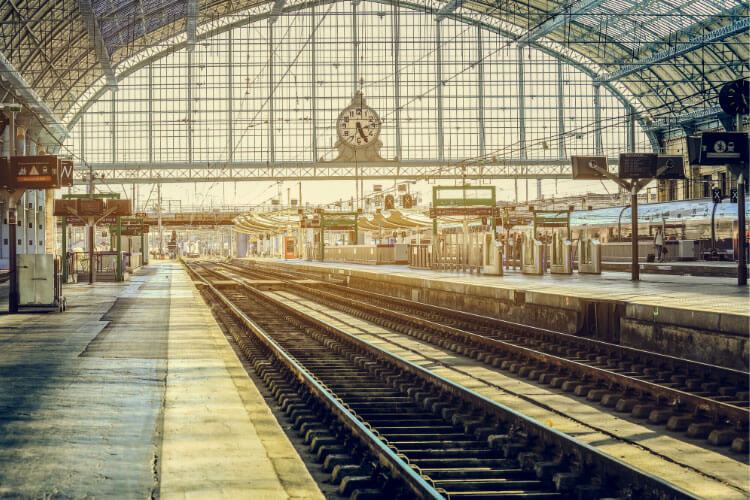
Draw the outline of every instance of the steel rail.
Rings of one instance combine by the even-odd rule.
[[[650,394],[657,400],[662,399],[686,405],[695,410],[706,411],[717,417],[725,417],[734,424],[746,427],[750,418],[750,410],[726,403],[637,378],[621,374],[511,343],[431,321],[323,291],[318,289],[316,293],[334,301],[379,315],[385,315],[421,328],[428,328],[474,344],[478,347],[491,349],[494,354],[522,356],[553,367],[600,380],[623,388]],[[558,334],[558,332],[498,320],[515,328],[521,326],[524,330],[543,331],[549,334]],[[309,289],[291,281],[284,281],[287,285],[310,294]],[[722,369],[734,376],[748,376],[742,372],[729,369]],[[688,362],[688,367],[714,367],[697,362]],[[627,348],[631,352],[640,353],[637,349]],[[600,341],[592,341],[586,338],[596,346]],[[673,360],[681,360],[681,358],[669,358]],[[602,342],[601,344],[613,346]],[[480,318],[485,317],[473,315]]]
[[[444,499],[442,495],[364,425],[325,388],[309,374],[307,370],[294,359],[258,325],[238,308],[220,291],[206,279],[193,270],[193,275],[231,310],[235,317],[272,351],[275,356],[287,366],[300,382],[304,384],[324,402],[328,407],[370,450],[390,471],[403,480],[411,489],[417,495],[421,498]],[[242,283],[247,290],[268,300],[269,298],[259,290]],[[206,270],[221,275],[216,270]],[[234,279],[225,275],[223,277]]]
[[[383,349],[335,326],[322,319],[310,315],[278,300],[242,281],[219,271],[210,271],[225,280],[233,282],[245,290],[264,299],[278,308],[362,349],[399,370],[409,373],[435,387],[440,391],[463,400],[472,406],[498,416],[505,422],[512,422],[515,427],[544,442],[553,445],[563,453],[573,453],[583,466],[595,468],[598,473],[612,480],[619,479],[631,484],[643,486],[657,498],[692,499],[699,498],[680,488],[603,452],[566,434],[543,424],[507,406],[486,397],[399,356]],[[231,306],[232,311],[238,311],[235,306]]]

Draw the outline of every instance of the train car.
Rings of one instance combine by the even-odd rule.
[[[638,240],[647,244],[652,241],[657,227],[663,228],[667,247],[677,247],[677,242],[683,242],[678,248],[688,248],[683,259],[723,259],[732,260],[737,259],[738,215],[736,203],[731,203],[727,200],[716,204],[710,199],[697,199],[639,205],[638,212]],[[616,260],[629,258],[630,254],[629,245],[625,244],[631,242],[631,210],[629,206],[575,212],[571,214],[572,239],[577,240],[586,228],[590,235],[597,236],[604,246],[604,259],[611,257]],[[750,213],[746,199],[746,218],[750,219]],[[619,247],[623,250],[619,253],[612,250]]]

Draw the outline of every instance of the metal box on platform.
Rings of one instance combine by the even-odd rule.
[[[59,260],[50,254],[19,254],[17,258],[19,297],[19,307],[26,308],[60,310],[64,310],[64,300],[61,293],[61,280]]]

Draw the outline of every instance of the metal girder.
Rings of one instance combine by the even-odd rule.
[[[437,12],[435,22],[439,22],[446,18],[448,15],[452,13],[463,5],[463,0],[451,0],[446,4]]]
[[[0,84],[4,87],[9,90],[10,94],[31,109],[33,113],[39,118],[43,125],[53,137],[52,140],[56,140],[62,142],[68,135],[67,129],[41,98],[33,89],[5,56],[0,52]]]
[[[283,9],[286,4],[286,0],[275,0],[268,19],[268,22],[272,24],[275,23],[278,18],[281,14]]]
[[[92,7],[91,0],[78,0],[79,5],[79,9],[84,20],[90,41],[92,45],[109,87],[113,89],[117,89],[117,80],[113,69],[111,63],[110,57],[104,42],[99,24]]]
[[[188,0],[186,7],[186,24],[187,48],[190,52],[194,49],[197,38],[197,24],[199,9],[199,0]]]
[[[601,5],[606,0],[583,0],[569,4],[564,11],[554,16],[531,30],[517,39],[518,46],[525,46],[553,32],[568,23],[573,17],[581,15]]]
[[[436,161],[362,162],[280,162],[275,164],[263,162],[246,162],[230,164],[212,164],[208,162],[198,162],[190,164],[184,162],[143,164],[134,162],[106,163],[91,163],[97,181],[106,184],[205,182],[332,180],[377,179],[401,179],[408,180],[431,179],[512,179],[522,178],[537,179],[569,179],[571,175],[570,158],[557,159],[518,159],[478,164],[467,164],[459,162]],[[88,175],[88,165],[76,165],[74,172],[74,183],[85,184],[84,178]],[[618,158],[608,158],[609,165],[614,166],[618,165]]]
[[[672,117],[655,121],[649,126],[645,128],[646,132],[653,132],[660,131],[667,128],[674,127],[678,127],[689,122],[707,120],[717,118],[723,113],[722,109],[718,106],[714,106],[698,110]]]
[[[683,55],[711,44],[742,33],[750,29],[750,17],[744,17],[743,19],[689,40],[678,44],[674,46],[657,52],[648,57],[630,64],[625,65],[615,71],[598,76],[594,81],[601,82],[609,82],[617,80],[646,68],[679,56]]]

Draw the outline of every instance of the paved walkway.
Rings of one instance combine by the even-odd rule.
[[[65,286],[69,309],[63,314],[26,314],[0,317],[0,497],[61,498],[150,498],[153,494],[165,498],[324,498],[245,371],[181,266],[173,262],[159,262],[137,272],[128,283]]]

